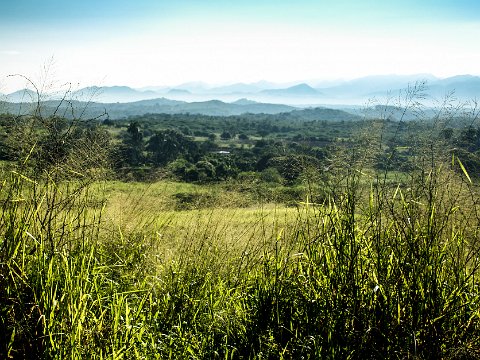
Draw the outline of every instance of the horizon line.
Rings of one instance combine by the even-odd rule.
[[[468,76],[473,77],[480,77],[480,75],[470,74],[472,73],[457,74],[449,76],[440,76],[429,73],[420,73],[404,74],[391,73],[387,74],[371,74],[363,76],[347,78],[342,77],[338,78],[311,79],[305,80],[279,81],[273,81],[264,79],[253,81],[237,81],[215,82],[210,82],[203,80],[192,80],[174,83],[153,85],[155,84],[139,86],[122,84],[116,83],[112,85],[100,85],[96,84],[86,85],[82,85],[80,81],[75,84],[80,86],[72,91],[77,91],[88,88],[101,88],[124,87],[139,91],[149,91],[148,88],[157,88],[174,89],[181,86],[197,84],[203,86],[205,90],[213,89],[217,87],[225,87],[235,85],[256,85],[260,83],[265,83],[276,86],[294,86],[304,84],[316,88],[322,83],[349,82],[368,78],[381,77],[418,77],[417,81],[425,80],[428,82],[429,78],[434,78],[434,80],[443,80],[451,78]],[[17,90],[10,90],[6,94],[2,90],[2,83],[0,80],[0,94],[5,95],[9,95],[20,91],[29,90],[34,90],[33,81],[27,81],[24,87],[17,88]],[[59,87],[72,86],[72,82],[65,82]],[[53,93],[60,90],[52,90]],[[8,74],[5,78],[12,76]],[[422,76],[428,78],[422,79]],[[314,85],[311,83],[319,83]],[[333,87],[338,85],[333,85]]]

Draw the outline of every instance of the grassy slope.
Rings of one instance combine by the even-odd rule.
[[[166,182],[153,184],[108,183],[77,191],[78,184],[56,186],[50,183],[39,184],[12,173],[3,184],[1,283],[1,357],[86,358],[342,358],[404,358],[419,356],[423,358],[478,356],[480,332],[477,281],[479,263],[473,188],[462,177],[443,169],[402,189],[392,185],[344,189],[335,200],[320,207],[305,206],[297,210],[273,205],[237,208],[230,206],[237,193],[220,188]],[[174,194],[217,192],[212,206],[172,211],[178,200]],[[366,184],[369,179],[359,178],[356,184]],[[371,196],[360,197],[362,190]]]

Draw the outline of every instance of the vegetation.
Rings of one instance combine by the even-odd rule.
[[[390,117],[388,108],[377,117],[354,122],[298,121],[253,116],[221,118],[191,115],[152,115],[110,123],[42,115],[40,110],[27,117],[2,116],[2,181],[0,191],[0,358],[128,358],[215,359],[372,358],[471,359],[480,357],[479,267],[480,261],[477,153],[477,108],[473,106],[455,108],[448,100],[433,117],[408,122]],[[404,93],[404,109],[421,110],[421,89],[414,87]]]

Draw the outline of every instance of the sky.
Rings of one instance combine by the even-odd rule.
[[[392,74],[431,74],[442,77],[464,74],[480,75],[480,1],[476,0],[244,0],[133,0],[85,0],[79,1],[41,0],[2,0],[0,8],[0,92],[6,93],[25,87],[24,77],[8,75],[20,74],[39,84],[57,86],[69,83],[79,87],[95,85],[100,86],[123,85],[139,88],[149,86],[172,86],[188,82],[200,81],[212,84],[251,83],[263,80],[279,83],[307,81],[313,84],[321,80],[350,79],[371,75]]]

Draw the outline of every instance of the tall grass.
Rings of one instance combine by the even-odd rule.
[[[1,358],[341,358],[477,358],[480,354],[478,271],[480,264],[475,189],[461,172],[445,167],[416,180],[416,188],[401,185],[388,187],[372,182],[367,201],[355,195],[354,181],[346,193],[320,206],[307,203],[298,211],[296,219],[271,223],[272,218],[260,217],[232,238],[229,223],[214,216],[193,219],[189,230],[168,244],[157,233],[167,229],[110,227],[102,218],[102,207],[91,207],[87,188],[81,191],[71,186],[34,181],[17,173],[11,173],[2,183],[1,306]]]

